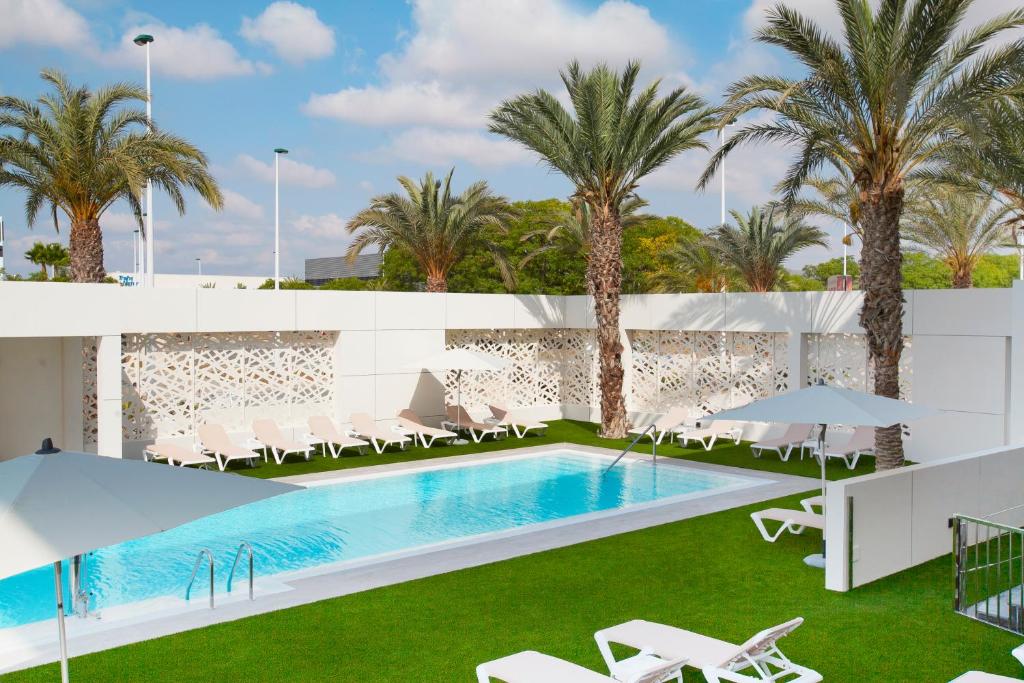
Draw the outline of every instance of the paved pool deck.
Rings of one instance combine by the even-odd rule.
[[[816,479],[659,457],[658,467],[681,467],[741,477],[756,481],[746,488],[654,505],[594,514],[462,540],[394,554],[269,577],[255,576],[255,601],[246,600],[246,581],[239,580],[233,596],[217,596],[216,609],[209,609],[203,587],[198,585],[191,605],[176,598],[163,598],[144,605],[103,610],[98,618],[68,618],[69,652],[72,657],[237,619],[553,549],[817,489],[820,483]],[[477,454],[471,454],[279,478],[279,481],[311,486],[376,476],[530,456],[564,449],[606,457],[618,455],[617,451],[566,443]],[[0,674],[57,660],[55,619],[0,631]],[[632,460],[651,460],[650,455],[634,454]]]

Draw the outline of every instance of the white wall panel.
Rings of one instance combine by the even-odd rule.
[[[913,292],[913,307],[914,311],[913,334],[1007,336],[1011,335],[1010,324],[1011,289],[986,289],[917,290]]]
[[[515,302],[512,296],[488,294],[470,294],[458,293],[445,295],[445,320],[443,326],[449,329],[484,328],[501,329],[514,327]]]
[[[290,331],[295,329],[295,291],[252,290],[224,291],[213,289],[200,289],[196,291],[197,301],[197,330],[213,332],[246,331]]]
[[[372,330],[375,326],[375,292],[319,291],[306,291],[296,290],[294,293],[296,306],[295,317],[296,330]]]
[[[397,330],[384,329],[376,332],[376,373],[382,374],[415,372],[420,362],[444,350],[445,342],[444,330],[438,329]]]
[[[373,331],[343,331],[339,333],[336,351],[336,373],[340,375],[373,375],[376,370],[377,333]]]
[[[437,329],[444,327],[445,294],[438,294],[388,292],[375,292],[376,318],[376,329]]]
[[[917,401],[938,409],[998,414],[1002,414],[1005,409],[1007,370],[1007,342],[1005,337],[929,335],[914,335],[913,341],[914,387]]]

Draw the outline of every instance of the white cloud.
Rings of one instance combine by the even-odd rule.
[[[345,227],[347,221],[334,212],[322,215],[311,215],[305,214],[300,216],[291,222],[292,227],[299,233],[310,237],[322,239],[326,238],[333,239],[341,238],[347,235]]]
[[[534,155],[518,144],[504,139],[476,132],[462,132],[439,130],[428,128],[414,128],[401,132],[392,138],[388,144],[372,153],[367,158],[394,158],[429,165],[451,165],[458,161],[466,161],[479,166],[499,166],[511,164],[533,162]]]
[[[294,161],[285,156],[280,159],[280,180],[282,184],[293,185],[316,189],[330,186],[334,184],[336,179],[331,171],[300,162]],[[254,177],[266,182],[274,182],[274,167],[272,163],[266,163],[246,154],[242,154],[237,157],[237,162],[240,167]]]
[[[308,115],[333,118],[368,126],[390,126],[410,124],[420,124],[453,127],[479,127],[484,125],[489,106],[481,102],[479,97],[466,91],[456,92],[449,91],[435,81],[427,83],[400,83],[385,87],[371,86],[360,88],[352,87],[328,94],[312,94],[303,109]]]
[[[263,206],[251,200],[240,193],[227,189],[223,189],[222,193],[224,200],[224,211],[228,213],[252,220],[256,220],[262,218],[264,214]]]
[[[117,48],[103,56],[103,61],[119,65],[130,65],[144,68],[145,51],[131,41],[140,33],[152,34],[155,39],[151,46],[151,61],[153,70],[171,77],[189,80],[214,80],[218,78],[270,73],[269,65],[242,58],[232,44],[221,36],[218,31],[206,24],[201,23],[187,28],[168,26],[155,21],[130,27],[122,36]]]
[[[334,30],[321,22],[315,10],[293,2],[283,0],[270,4],[255,20],[244,16],[240,33],[248,42],[269,45],[278,56],[289,63],[296,64],[309,60],[327,57],[334,53],[335,45]]]
[[[82,16],[59,0],[0,0],[0,49],[11,47],[20,43],[68,48],[76,48],[91,41],[89,24]]]

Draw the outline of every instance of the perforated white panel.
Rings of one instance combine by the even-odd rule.
[[[807,339],[807,376],[804,380],[808,386],[821,378],[827,383],[846,388],[869,392],[873,390],[873,365],[870,360],[865,336],[858,334],[808,334]],[[906,337],[900,363],[900,393],[902,398],[912,401],[913,369],[912,337]]]

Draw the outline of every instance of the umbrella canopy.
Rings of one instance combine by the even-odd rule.
[[[471,350],[459,348],[444,351],[411,365],[410,367],[444,370],[500,370],[509,366],[510,362],[505,359]]]
[[[819,424],[873,427],[886,427],[900,423],[907,423],[938,414],[937,410],[903,401],[843,388],[819,384],[796,391],[756,401],[742,407],[726,410],[709,416],[709,420],[730,420],[760,422],[779,422],[793,424],[810,423]]]
[[[301,488],[293,485],[236,475],[71,452],[60,452],[52,454],[23,456],[0,463],[0,548],[0,579],[102,547],[166,530],[202,517]]]

